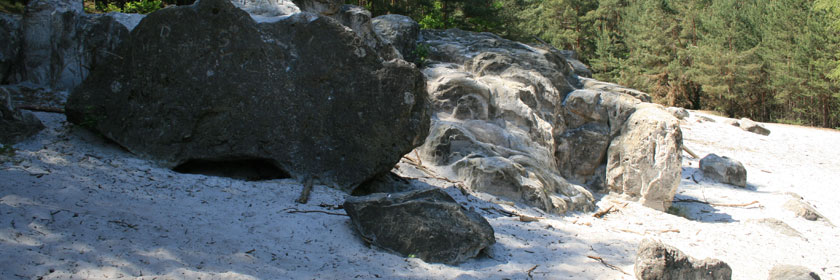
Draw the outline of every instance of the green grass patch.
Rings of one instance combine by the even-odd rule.
[[[25,6],[23,2],[24,1],[4,0],[0,0],[0,12],[4,13],[13,14],[23,14]]]

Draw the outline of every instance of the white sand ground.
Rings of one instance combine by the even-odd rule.
[[[365,245],[352,229],[347,216],[293,210],[313,210],[344,214],[328,206],[342,204],[345,193],[317,185],[308,204],[302,206],[294,202],[302,187],[290,179],[255,182],[177,173],[137,158],[83,130],[67,124],[60,114],[36,113],[49,127],[33,138],[15,146],[16,156],[2,158],[0,165],[0,279],[344,279],[401,278],[424,279],[633,279],[633,264],[638,243],[645,237],[660,239],[695,257],[717,257],[732,266],[734,279],[766,279],[769,270],[776,264],[804,265],[826,279],[840,279],[840,230],[822,221],[806,221],[781,207],[793,191],[810,202],[831,221],[840,224],[840,132],[774,124],[765,124],[772,132],[768,137],[749,133],[722,123],[722,118],[710,116],[718,121],[698,123],[695,111],[683,127],[685,144],[701,156],[712,152],[742,161],[748,170],[748,189],[703,181],[697,169],[698,159],[684,158],[683,180],[676,198],[701,200],[717,203],[759,202],[748,207],[715,207],[698,203],[675,203],[690,219],[659,212],[611,196],[599,197],[599,208],[615,204],[618,210],[599,219],[586,212],[551,217],[528,223],[494,210],[493,206],[533,216],[546,216],[522,207],[492,204],[489,195],[464,195],[450,183],[436,179],[422,178],[420,182],[445,187],[458,201],[481,212],[496,230],[497,242],[486,255],[457,266],[425,263],[419,259],[399,257]],[[754,220],[775,217],[800,232],[802,236],[789,236]],[[420,177],[424,174],[403,161],[398,168],[403,175]],[[612,269],[590,257],[598,257],[619,269]]]

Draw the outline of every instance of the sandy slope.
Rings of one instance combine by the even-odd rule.
[[[343,214],[343,210],[333,210],[328,206],[341,204],[346,194],[317,185],[308,205],[293,203],[302,186],[289,179],[258,182],[176,173],[139,159],[85,131],[65,124],[62,114],[37,113],[49,127],[34,138],[15,146],[17,154],[0,162],[0,279],[97,279],[130,278],[155,279],[311,279],[388,278],[527,279],[530,275],[536,279],[632,279],[633,266],[637,244],[645,237],[658,238],[696,257],[717,257],[731,264],[736,279],[765,279],[770,268],[779,263],[808,266],[826,279],[840,278],[840,230],[822,221],[813,222],[798,218],[781,207],[792,191],[804,197],[832,221],[840,222],[840,132],[770,124],[771,136],[759,136],[719,122],[698,123],[693,115],[683,126],[686,145],[702,156],[713,152],[740,160],[747,166],[749,187],[745,189],[703,181],[700,173],[695,174],[698,160],[686,158],[678,197],[725,203],[760,202],[747,207],[714,207],[697,203],[676,203],[692,220],[656,211],[609,196],[600,198],[599,207],[615,204],[619,210],[599,219],[583,213],[525,223],[504,214],[496,208],[540,217],[544,214],[513,206],[491,204],[492,196],[463,194],[449,182],[424,177],[414,183],[442,186],[460,202],[484,214],[496,231],[497,243],[487,255],[457,266],[425,263],[417,259],[402,258],[365,245],[355,234],[346,216],[293,210],[312,210]],[[755,220],[776,217],[802,234],[791,237]],[[397,167],[404,176],[427,177],[405,161]],[[609,268],[591,257],[598,257],[619,269]]]

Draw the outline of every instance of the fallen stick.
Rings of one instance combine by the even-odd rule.
[[[347,214],[330,212],[326,211],[314,210],[304,210],[292,209],[288,211],[285,212],[288,213],[320,213],[332,215],[341,216],[348,216]]]
[[[675,202],[683,202],[700,203],[709,205],[713,206],[728,207],[744,207],[759,203],[759,201],[755,201],[747,203],[734,204],[722,203],[712,203],[704,201],[702,201],[694,199],[679,199],[672,201]]]
[[[684,145],[682,145],[682,149],[688,153],[693,158],[698,158],[700,157]]]
[[[593,217],[600,218],[601,218],[607,214],[614,211],[618,211],[618,209],[614,209],[614,205],[610,205],[610,206],[597,212],[593,214]]]
[[[528,270],[527,269],[527,274],[530,279],[533,279],[532,272],[540,265],[535,265],[532,267]]]
[[[296,202],[302,204],[306,204],[308,201],[312,187],[313,187],[313,179],[310,177],[308,177],[304,179],[303,186],[300,197],[296,200]]]
[[[598,261],[609,268],[621,272],[626,275],[631,275],[624,271],[620,268],[614,265],[607,263],[603,258],[595,256],[587,256],[587,257]]]
[[[22,106],[17,106],[17,109],[45,112],[56,113],[60,113],[64,114],[65,110],[62,108],[53,107],[39,106],[34,105],[28,106],[30,105],[26,105]]]

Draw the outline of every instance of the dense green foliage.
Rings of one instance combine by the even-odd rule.
[[[840,54],[840,0],[682,0],[501,0],[487,1],[465,0],[351,0],[346,2],[370,8],[374,15],[397,13],[412,16],[426,28],[459,28],[476,31],[490,31],[515,40],[534,41],[538,38],[562,49],[576,50],[583,61],[592,67],[595,78],[619,83],[647,91],[661,104],[696,109],[716,110],[732,117],[749,117],[757,120],[803,124],[835,128],[840,126],[840,66],[837,61]]]

